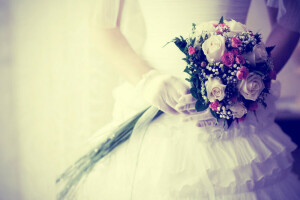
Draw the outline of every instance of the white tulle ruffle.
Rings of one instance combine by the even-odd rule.
[[[291,171],[293,160],[291,153],[297,147],[290,139],[274,122],[274,103],[276,96],[270,95],[267,101],[268,105],[267,109],[260,107],[257,112],[258,120],[253,113],[249,113],[246,120],[240,124],[235,123],[228,129],[224,130],[223,125],[206,129],[196,127],[194,123],[182,122],[179,116],[163,115],[150,124],[145,133],[135,132],[128,142],[119,147],[108,157],[98,164],[88,178],[83,190],[85,199],[145,199],[172,200],[225,199],[231,200],[238,199],[253,200],[300,199],[300,186],[296,176]],[[122,105],[128,101],[123,98]],[[134,99],[127,102],[134,103]],[[144,134],[140,141],[140,134]],[[124,109],[133,108],[124,106]],[[141,146],[136,144],[142,141]],[[121,95],[119,90],[116,94]],[[138,104],[133,104],[138,108]],[[274,89],[278,89],[276,85]]]

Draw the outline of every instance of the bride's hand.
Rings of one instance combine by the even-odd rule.
[[[152,70],[145,74],[142,79],[138,82],[137,86],[137,90],[143,94],[144,99],[154,106],[166,113],[173,114],[179,114],[179,111],[176,106],[178,103],[180,98],[185,95],[189,93],[189,88],[183,81],[176,77],[167,74],[163,74],[156,70]]]
[[[197,112],[195,108],[196,100],[191,94],[185,94],[187,95],[183,95],[179,100],[177,105],[176,106],[176,110],[179,110],[182,114],[182,120],[186,122],[190,121],[194,121],[197,127],[211,127],[216,125],[216,120],[212,115],[209,108],[203,111],[199,112]]]

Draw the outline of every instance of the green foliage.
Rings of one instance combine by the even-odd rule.
[[[194,23],[192,23],[192,32],[194,35],[196,28],[196,24]]]
[[[194,44],[196,40],[196,38],[195,38],[191,39],[191,41],[190,46],[194,46]]]
[[[200,98],[198,97],[197,88],[193,87],[190,89],[190,91],[192,96],[196,99]]]
[[[271,52],[275,47],[276,46],[269,46],[271,47],[266,47],[266,50],[268,54],[269,56]]]
[[[198,112],[203,111],[209,107],[207,106],[209,105],[205,104],[205,102],[198,99],[198,101],[196,103],[195,107]]]
[[[211,108],[210,111],[213,117],[217,119],[218,121],[219,117],[216,112],[217,111],[213,111]]]
[[[187,53],[186,49],[187,43],[185,39],[181,36],[180,37],[176,37],[173,41],[176,46],[185,54],[187,55]]]
[[[230,127],[233,122],[233,119],[227,119],[226,122],[227,120],[228,129]],[[225,121],[226,120],[224,120],[224,121]]]
[[[224,21],[223,16],[222,16],[219,21],[219,24],[224,24]]]

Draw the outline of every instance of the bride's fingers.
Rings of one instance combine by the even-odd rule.
[[[196,126],[201,127],[205,127],[206,126],[204,121],[198,121],[196,124]]]
[[[186,117],[182,118],[183,123],[184,122],[193,121],[200,121],[199,116],[200,115],[187,115]]]
[[[196,125],[199,127],[211,127],[216,126],[216,119],[211,119],[207,120],[201,120],[197,121]]]
[[[178,103],[175,108],[177,108],[175,109],[182,112],[183,111],[194,110],[195,108],[195,106],[196,102],[190,104],[186,104]]]
[[[168,99],[167,97],[165,101],[167,104],[168,105],[172,108],[178,112],[180,111],[178,109],[177,111],[176,105],[178,104],[176,100],[173,98],[169,97]]]
[[[216,119],[211,116],[210,113],[203,112],[201,113],[202,112],[198,112],[195,114],[185,115],[182,119],[184,122],[189,121],[204,121],[213,120],[215,121]]]

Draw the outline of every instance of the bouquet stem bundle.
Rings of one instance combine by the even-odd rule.
[[[117,147],[129,139],[138,122],[139,126],[148,125],[147,121],[152,121],[162,114],[163,112],[153,107],[149,107],[122,123],[115,128],[109,135],[110,135],[106,141],[101,143],[91,150],[86,154],[80,158],[71,166],[56,180],[56,184],[60,184],[62,188],[58,194],[57,198],[58,200],[67,199],[74,199],[75,192],[78,185],[83,179],[85,177],[91,172],[94,167],[96,163],[106,156],[111,152]],[[141,119],[146,122],[139,122],[140,118],[144,115],[146,111],[150,109],[150,108],[155,109],[154,115],[149,118]],[[145,126],[141,128],[146,128]]]

